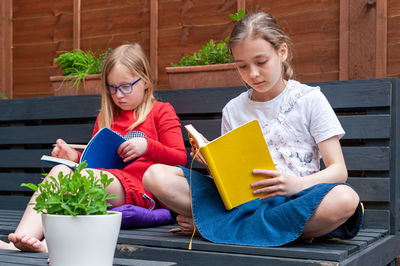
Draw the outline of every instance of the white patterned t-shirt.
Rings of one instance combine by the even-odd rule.
[[[333,110],[326,98],[321,92],[319,87],[311,87],[293,80],[289,80],[283,92],[271,100],[264,102],[257,102],[250,99],[251,94],[253,90],[251,89],[241,94],[227,103],[223,109],[221,133],[223,134],[244,124],[245,123],[255,119],[259,121],[261,128],[277,170],[283,172],[296,176],[307,176],[320,170],[320,156],[317,144],[336,135],[339,139],[344,135],[344,131]]]

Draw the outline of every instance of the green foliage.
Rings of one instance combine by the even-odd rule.
[[[233,14],[232,14],[227,15],[233,20],[236,21],[236,22],[241,20],[246,14],[244,10],[242,9],[240,9],[237,13]]]
[[[82,162],[73,173],[65,175],[60,171],[57,179],[51,176],[42,183],[37,186],[31,183],[24,183],[20,185],[29,188],[40,194],[36,199],[36,203],[32,203],[35,209],[38,213],[42,213],[64,215],[102,215],[107,214],[107,207],[112,205],[106,202],[109,199],[118,198],[113,194],[107,195],[106,189],[114,179],[101,172],[100,179],[96,179],[92,170],[85,170],[87,174],[81,174],[82,170],[87,166],[87,162]]]
[[[233,62],[233,59],[228,49],[227,48],[227,44],[228,38],[216,44],[214,40],[211,40],[205,45],[198,52],[191,56],[185,56],[180,60],[178,64],[172,64],[172,66],[187,66],[200,65],[221,64]]]
[[[223,40],[217,43],[213,40],[211,40],[205,45],[196,53],[196,52],[192,55],[185,56],[176,64],[171,62],[171,66],[177,67],[178,66],[190,66],[201,65],[220,64],[229,63],[233,62],[233,58],[230,52],[227,47],[227,42],[229,41],[230,35]],[[246,15],[245,10],[241,9],[235,14],[229,14],[228,16],[235,21],[238,21]]]
[[[5,99],[7,99],[7,97],[3,94],[0,92],[0,98]]]
[[[111,47],[104,52],[97,52],[77,50],[70,52],[67,51],[62,53],[61,55],[54,59],[54,62],[58,64],[61,68],[64,76],[73,76],[76,78],[74,81],[73,87],[77,89],[80,83],[85,79],[87,75],[93,74],[97,74],[101,73],[102,68],[106,58],[111,49]],[[67,79],[63,80],[66,81]]]

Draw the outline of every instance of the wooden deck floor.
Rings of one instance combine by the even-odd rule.
[[[331,240],[309,245],[300,243],[289,244],[282,247],[257,247],[233,245],[215,244],[198,237],[193,240],[192,250],[188,249],[190,238],[185,236],[181,233],[170,233],[169,231],[174,225],[128,230],[121,230],[115,255],[114,265],[176,265],[225,265],[269,265],[381,265],[381,259],[370,255],[365,255],[369,249],[378,247],[389,252],[396,252],[397,242],[396,238],[387,234],[387,230],[369,229],[363,229],[358,236],[350,240]],[[0,251],[0,265],[47,265],[47,254],[28,253],[4,251]],[[14,231],[22,215],[22,211],[0,210],[0,239],[5,240],[7,234]],[[355,258],[359,259],[363,257],[362,261],[368,262],[368,264],[351,263]]]

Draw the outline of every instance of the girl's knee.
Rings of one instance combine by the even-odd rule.
[[[69,167],[65,165],[61,164],[54,166],[50,171],[47,176],[43,181],[44,182],[51,176],[57,178],[59,173],[62,172],[64,175],[72,172],[72,169]]]
[[[161,164],[154,164],[147,169],[143,176],[142,182],[145,189],[151,192],[154,188],[156,186],[162,182],[163,177],[163,173],[165,173],[165,166]]]
[[[360,201],[358,194],[350,187],[346,185],[338,185],[331,190],[330,193],[332,193],[331,198],[332,196],[332,203],[336,205],[335,209],[341,214],[344,218],[349,217],[354,213],[357,208]]]

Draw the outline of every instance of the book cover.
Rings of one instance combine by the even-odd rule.
[[[259,124],[257,120],[253,120],[223,135],[212,141],[208,142],[205,139],[192,125],[185,126],[190,138],[194,140],[196,146],[199,147],[201,153],[207,163],[210,172],[226,209],[229,210],[237,206],[262,196],[260,195],[254,195],[251,187],[251,183],[265,178],[265,176],[257,176],[252,174],[252,169],[263,169],[276,170]]]
[[[81,157],[80,162],[86,161],[88,168],[120,169],[122,169],[134,160],[125,163],[121,157],[117,153],[118,147],[126,140],[117,133],[107,128],[101,128],[97,133],[90,141],[82,153]],[[41,159],[42,160],[53,163],[59,163],[64,164],[74,169],[78,164],[74,162],[67,160],[45,155],[43,155]]]

